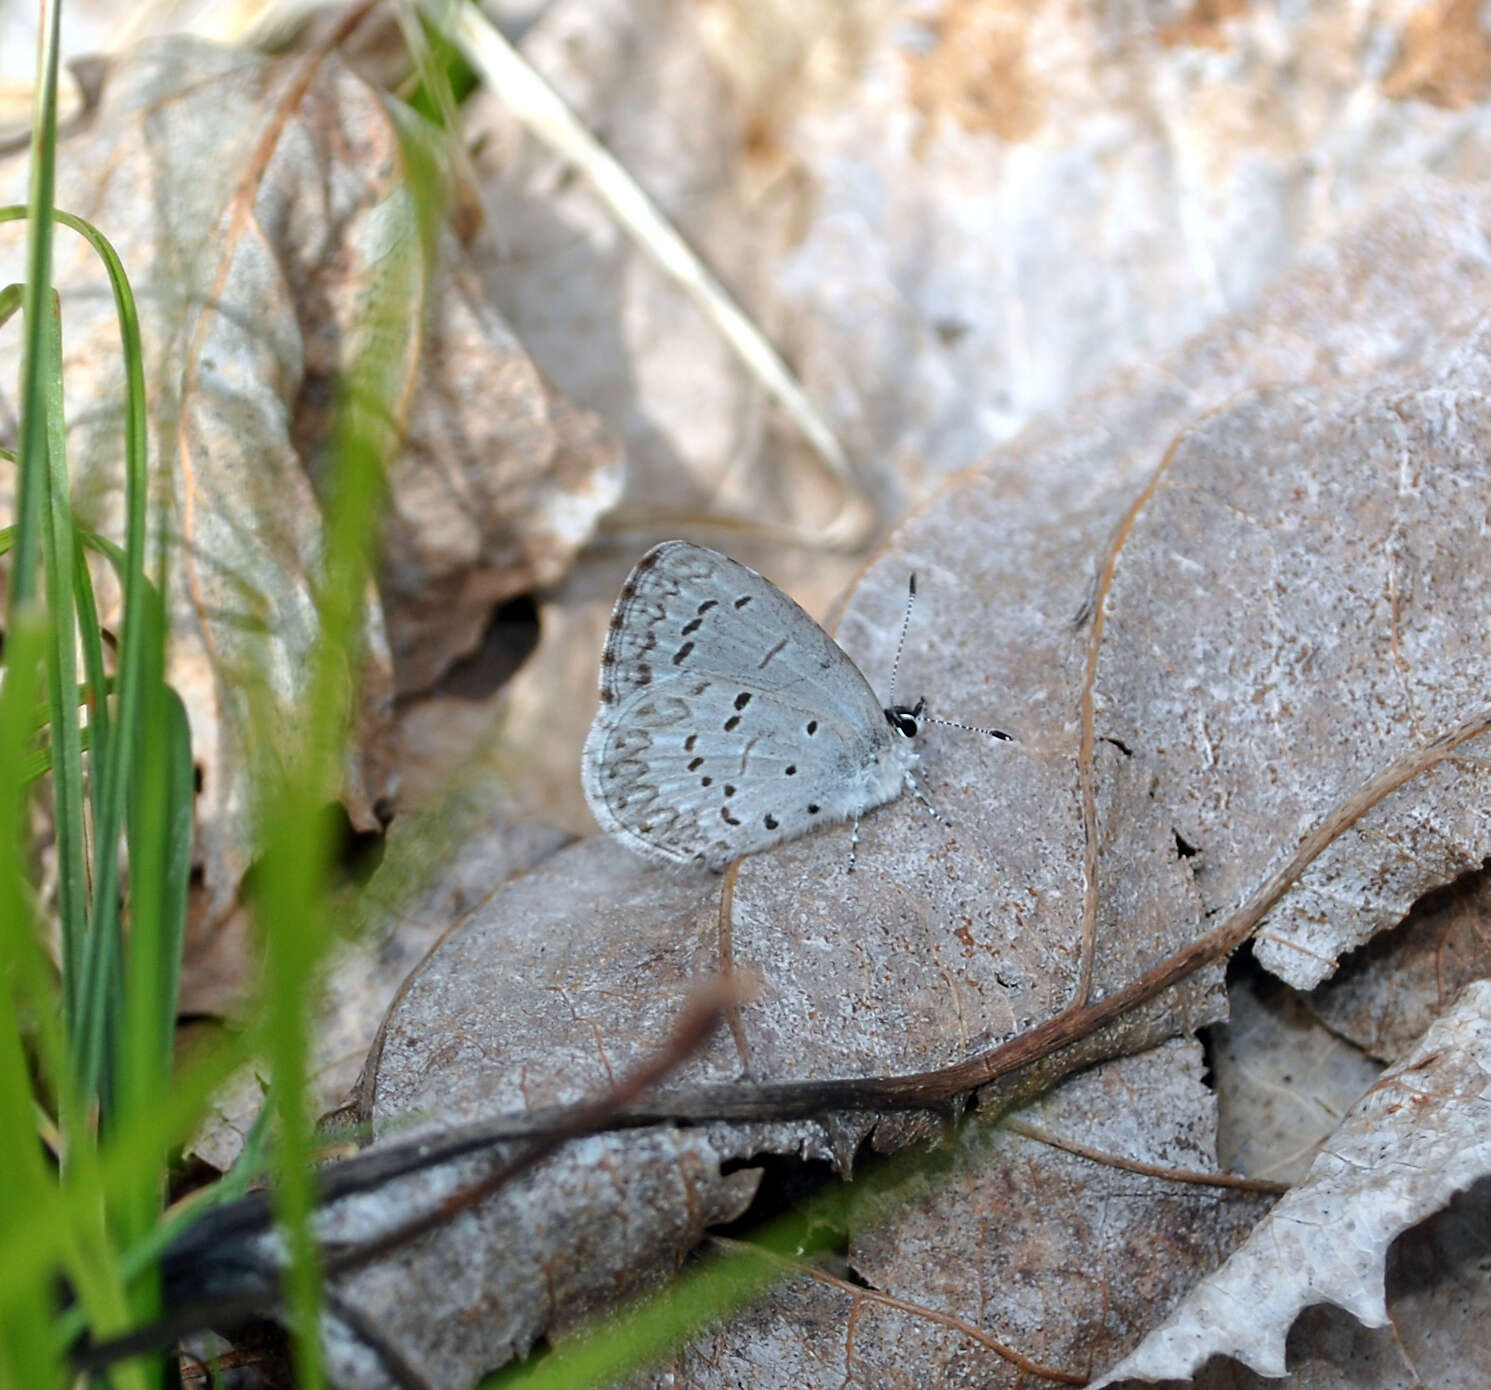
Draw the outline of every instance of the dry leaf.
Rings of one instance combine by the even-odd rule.
[[[1485,1265],[1491,1253],[1491,1181],[1482,1180],[1426,1221],[1404,1233],[1388,1250],[1385,1296],[1392,1322],[1381,1328],[1368,1328],[1329,1303],[1308,1307],[1296,1321],[1288,1339],[1289,1390],[1395,1390],[1406,1385],[1432,1386],[1442,1390],[1483,1386],[1491,1377],[1491,1343],[1484,1334],[1491,1303],[1485,1289]],[[1282,1382],[1259,1376],[1229,1359],[1214,1359],[1193,1381],[1198,1390],[1265,1390]]]
[[[1223,1170],[1292,1183],[1302,1179],[1317,1151],[1351,1108],[1375,1081],[1382,1068],[1358,1048],[1330,1033],[1311,1013],[1305,1000],[1283,985],[1266,991],[1245,975],[1228,980],[1229,1019],[1212,1030],[1212,1064],[1219,1107],[1217,1149]]]
[[[1157,801],[1186,845],[1208,915],[1233,910],[1302,837],[1393,759],[1429,745],[1483,705],[1490,573],[1481,560],[1491,423],[1479,359],[1485,345],[1478,330],[1426,362],[1423,385],[1360,396],[1263,392],[1204,422],[1178,444],[1133,522],[1113,573],[1095,695],[1098,738],[1115,741],[1153,775]],[[1473,747],[1352,820],[1265,923],[1255,950],[1263,965],[1297,987],[1309,988],[1332,971],[1341,955],[1401,918],[1419,895],[1478,865],[1491,849],[1483,764]]]
[[[970,1327],[1038,1363],[1069,1375],[1087,1375],[1150,1327],[1154,1311],[1185,1293],[1197,1267],[1209,1268],[1233,1249],[1262,1209],[1258,1196],[1137,1175],[975,1123],[965,1127],[954,1155],[933,1154],[922,1173],[877,1206],[882,1223],[850,1231],[839,1284],[799,1275],[754,1309],[713,1329],[633,1383],[650,1386],[726,1387],[747,1383],[762,1390],[813,1385],[856,1387],[992,1387],[1049,1383],[970,1334]],[[1201,1052],[1195,1041],[1176,1041],[1061,1083],[1018,1119],[1124,1158],[1191,1170],[1214,1171],[1215,1099],[1201,1083]]]
[[[1345,961],[1341,970],[1312,994],[1309,1003],[1327,1027],[1379,1058],[1390,1062],[1403,1054],[1467,983],[1491,976],[1491,876],[1483,869],[1420,902],[1399,927],[1380,936]]]
[[[1482,715],[1488,650],[1475,622],[1491,594],[1491,559],[1467,538],[1478,514],[1458,499],[1487,495],[1482,343],[1475,329],[1423,353],[1420,385],[1254,392],[1202,422],[1140,480],[1138,441],[1162,428],[1167,412],[1128,403],[1130,451],[1111,464],[1113,436],[1034,437],[909,522],[853,595],[839,637],[873,681],[889,672],[909,569],[919,574],[919,599],[902,667],[902,690],[954,718],[1000,723],[1021,739],[1015,747],[936,727],[925,738],[921,780],[954,829],[944,832],[908,797],[865,819],[857,871],[847,874],[847,831],[822,833],[741,865],[729,914],[732,961],[766,981],[733,1040],[722,1040],[690,1070],[693,1080],[910,1074],[959,1061],[1058,1012],[1079,988],[1090,929],[1094,998],[1106,997],[1185,947],[1279,869],[1311,830],[1340,818],[1335,837],[1267,921],[1272,939],[1287,941],[1336,883],[1357,884],[1361,913],[1328,915],[1337,951],[1491,848],[1474,743],[1364,811],[1360,830],[1339,812],[1374,772],[1419,755],[1460,721]],[[568,850],[496,898],[433,954],[389,1018],[369,1111],[378,1128],[515,1111],[603,1090],[644,1052],[692,978],[719,962],[714,887],[642,871],[609,845]],[[1203,973],[1054,1063],[1047,1080],[1084,1060],[1134,1051],[1218,1017],[1217,975]],[[506,1267],[571,1257],[518,1244],[510,1228],[484,1220],[470,1238],[403,1253],[378,1286],[441,1288],[446,1260],[484,1270],[488,1295]],[[917,1131],[866,1115],[822,1130],[812,1149],[845,1163],[862,1135],[893,1149]],[[417,1363],[434,1353],[424,1333],[379,1300],[371,1274],[354,1280],[357,1304]],[[589,1279],[633,1284],[647,1275],[631,1259],[677,1260],[639,1232]],[[607,1150],[620,1204],[656,1153]],[[566,1163],[529,1199],[544,1209],[564,1202]],[[563,1308],[506,1335],[518,1345],[567,1319]],[[709,1130],[721,1152],[764,1151],[777,1135],[729,1141]],[[472,1375],[494,1350],[484,1332],[469,1350]],[[1088,804],[1096,857],[1083,869]],[[681,1237],[689,1228],[672,1212],[661,1223]],[[797,1125],[785,1134],[790,1154],[805,1142]]]
[[[1136,1351],[1096,1383],[1099,1387],[1127,1378],[1167,1380],[1190,1376],[1213,1355],[1230,1356],[1266,1376],[1286,1373],[1285,1337],[1302,1309],[1329,1302],[1373,1328],[1389,1323],[1384,1296],[1384,1262],[1392,1239],[1491,1172],[1491,981],[1469,986],[1443,1018],[1431,1026],[1417,1049],[1386,1073],[1341,1126],[1300,1187],[1286,1195],[1220,1270],[1202,1281]]]
[[[426,683],[476,641],[496,599],[557,578],[619,486],[618,460],[591,419],[552,396],[471,275],[450,232],[440,232],[437,261],[426,266],[405,171],[404,116],[324,51],[275,61],[177,39],[111,65],[94,118],[62,142],[57,203],[97,223],[119,249],[142,310],[154,469],[152,535],[169,546],[172,627],[169,678],[187,702],[201,782],[196,814],[206,920],[224,920],[253,851],[250,754],[242,742],[250,692],[262,690],[278,728],[298,726],[318,628],[311,594],[323,540],[317,483],[336,384],[366,346],[365,310],[375,291],[402,298],[409,337],[391,348],[397,375],[391,412],[403,444],[390,478],[392,500],[380,606],[370,592],[361,635],[365,655],[343,797],[354,828],[375,829],[374,804],[391,791],[390,694]],[[59,233],[56,279],[62,297],[73,474],[81,521],[108,535],[121,530],[119,335],[99,264],[70,233]],[[24,200],[24,158],[0,164],[0,201]],[[0,363],[0,379],[15,377],[11,357]]]
[[[695,982],[715,969],[717,945],[712,914],[700,905],[697,879],[653,873],[609,843],[594,840],[558,853],[512,883],[448,937],[409,979],[370,1059],[363,1104],[381,1134],[405,1138],[458,1121],[573,1101],[609,1090],[639,1058],[653,1053],[668,1035]],[[760,1150],[831,1156],[816,1124],[704,1126],[587,1138],[459,1221],[340,1283],[341,1300],[378,1324],[379,1336],[416,1364],[434,1385],[461,1385],[529,1348],[540,1332],[569,1325],[677,1264],[710,1225],[732,1220],[749,1204],[760,1175],[738,1163]],[[491,1165],[482,1160],[407,1179],[390,1191],[342,1204],[333,1215],[330,1234],[351,1241],[430,1206]],[[730,1078],[736,1067],[730,1053],[691,1066],[689,1074]],[[346,1384],[369,1384],[361,1352],[352,1347],[342,1373]],[[597,906],[607,891],[618,905],[608,911]],[[487,1311],[472,1319],[473,1299]]]

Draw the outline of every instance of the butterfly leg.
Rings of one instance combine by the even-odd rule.
[[[953,829],[952,824],[939,813],[924,793],[920,785],[912,774],[908,771],[905,775],[906,784],[920,803],[935,820],[947,830]]]
[[[859,832],[861,813],[856,811],[853,817],[852,824],[851,843],[847,870],[851,874],[854,870],[859,839]]]

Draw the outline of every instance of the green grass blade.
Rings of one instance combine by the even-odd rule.
[[[35,994],[35,980],[42,972],[33,917],[25,889],[26,786],[14,773],[30,740],[30,708],[36,697],[45,640],[44,623],[34,602],[13,607],[5,648],[5,679],[0,684],[0,1123],[9,1140],[0,1146],[0,1232],[14,1231],[47,1207],[51,1181],[44,1164],[33,1115],[32,1082],[24,1046],[25,1011],[45,1011],[45,997]],[[13,1386],[58,1384],[61,1369],[44,1335],[51,1299],[50,1278],[53,1266],[43,1258],[30,1270],[16,1269],[8,1259],[0,1259],[0,1381]]]
[[[80,644],[83,653],[86,688],[83,698],[89,720],[83,732],[88,736],[85,747],[94,751],[93,765],[106,760],[111,721],[109,698],[113,686],[106,669],[101,628],[91,575],[84,552],[89,542],[84,532],[78,530],[74,569],[74,600],[77,613]],[[89,781],[95,825],[99,814],[99,780],[95,777]]]
[[[118,1118],[153,1115],[169,1089],[191,856],[194,783],[189,730],[184,706],[164,682],[163,626],[157,613],[147,648],[155,663],[146,680],[136,777],[132,780],[128,819],[132,920],[120,1031],[113,1044],[119,1061]],[[167,1157],[162,1146],[157,1173],[144,1172],[117,1208],[119,1241],[127,1248],[144,1240],[159,1217],[164,1193],[159,1174]],[[137,1322],[157,1312],[158,1298],[153,1277],[137,1283],[131,1305]]]
[[[46,0],[42,7],[31,137],[27,217],[26,275],[23,290],[24,343],[21,378],[20,461],[17,498],[17,541],[13,558],[10,591],[13,626],[16,607],[37,593],[43,505],[47,473],[45,356],[43,342],[51,283],[56,126],[56,88],[60,47],[60,0]]]
[[[76,1093],[87,1106],[94,1093],[102,1052],[102,1006],[95,1022],[88,1018],[90,1006],[84,985],[94,964],[88,958],[98,943],[90,941],[82,762],[76,697],[77,685],[74,596],[75,548],[65,455],[66,437],[61,381],[60,306],[52,293],[41,339],[48,470],[42,513],[45,529],[43,552],[48,616],[48,703],[53,774],[54,820],[58,854],[58,906],[62,933],[64,1017],[73,1046]]]
[[[316,597],[322,632],[312,669],[301,741],[285,765],[262,783],[266,848],[258,874],[256,914],[264,933],[268,1011],[268,1050],[278,1130],[276,1209],[289,1257],[284,1299],[295,1338],[297,1377],[304,1390],[323,1384],[319,1340],[321,1300],[319,1260],[310,1225],[313,1196],[310,1135],[304,1100],[308,1081],[308,1019],[312,988],[336,927],[326,892],[332,822],[326,812],[340,788],[352,679],[359,666],[362,613],[373,571],[386,490],[385,464],[400,436],[388,404],[400,399],[414,340],[409,326],[420,322],[438,209],[425,191],[440,188],[439,172],[412,132],[401,132],[411,195],[407,202],[409,233],[383,261],[376,294],[356,335],[366,348],[348,370],[338,408],[329,475],[323,491],[326,558]]]
[[[82,235],[100,258],[110,281],[121,335],[121,351],[125,374],[125,563],[121,575],[123,594],[113,727],[120,732],[95,759],[96,795],[93,932],[100,940],[117,942],[120,835],[124,824],[131,766],[139,741],[144,684],[151,663],[145,647],[150,629],[148,582],[145,576],[148,446],[143,350],[136,306],[123,264],[108,239],[83,219],[59,211],[57,221]]]
[[[47,185],[49,235],[52,219],[82,235],[100,258],[110,282],[121,332],[121,350],[125,373],[125,537],[120,575],[123,591],[114,723],[124,730],[137,727],[144,659],[146,582],[144,570],[148,492],[148,437],[142,343],[136,306],[122,262],[106,237],[85,220],[62,211],[50,212],[51,185]],[[108,940],[117,932],[120,835],[123,827],[130,763],[136,746],[133,737],[119,737],[95,758],[95,857],[93,882],[94,932]],[[28,563],[34,568],[34,550],[21,543],[27,539],[26,507],[30,505],[23,486],[20,524],[17,529],[15,569],[18,575]],[[35,197],[27,207],[0,206],[0,222],[29,217],[31,241],[36,241]],[[24,420],[22,459],[26,457]],[[50,266],[50,240],[46,260]]]

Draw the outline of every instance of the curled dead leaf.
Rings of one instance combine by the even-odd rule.
[[[557,578],[619,489],[619,459],[592,417],[554,397],[484,294],[451,231],[437,228],[433,258],[425,260],[407,160],[419,137],[408,117],[323,48],[277,60],[176,38],[110,63],[93,116],[62,141],[56,202],[101,227],[119,250],[141,308],[151,429],[153,546],[165,546],[172,627],[168,677],[187,705],[200,777],[197,817],[201,921],[223,921],[254,851],[253,759],[298,725],[319,630],[314,594],[323,538],[320,481],[332,405],[372,334],[366,307],[380,296],[402,305],[403,340],[379,343],[396,383],[386,407],[399,444],[390,472],[390,518],[380,594],[366,596],[357,669],[347,671],[353,740],[340,793],[354,830],[378,829],[375,807],[398,783],[390,741],[393,691],[425,685],[476,642],[495,601]],[[121,531],[119,336],[100,265],[75,237],[59,239],[55,278],[62,298],[72,474],[80,521],[108,536]],[[0,202],[25,201],[25,157],[0,162]],[[14,380],[15,334],[0,339],[0,379]],[[104,622],[113,620],[112,585],[102,576]],[[269,722],[247,742],[251,708]]]

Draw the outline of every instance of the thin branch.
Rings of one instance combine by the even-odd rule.
[[[1181,1169],[1141,1161],[1113,1154],[1081,1143],[1021,1120],[1005,1119],[1001,1127],[1010,1132],[1105,1166],[1173,1182],[1218,1187],[1271,1195],[1282,1195],[1290,1191],[1290,1184],[1272,1180],[1251,1178],[1231,1173]]]
[[[1150,503],[1189,432],[1174,439],[1150,480],[1121,519],[1110,542],[1107,554],[1082,614],[1090,623],[1079,707],[1080,717],[1077,771],[1083,838],[1083,905],[1078,979],[1072,1007],[1084,1007],[1090,1000],[1096,949],[1099,890],[1098,875],[1099,843],[1094,762],[1095,748],[1095,693],[1106,615],[1105,603],[1121,553],[1141,512]]]
[[[669,1042],[604,1097],[564,1108],[564,1119],[534,1139],[529,1148],[433,1207],[356,1246],[341,1249],[322,1260],[327,1281],[369,1263],[472,1208],[552,1154],[567,1141],[608,1128],[612,1118],[703,1046],[738,995],[738,984],[716,980],[700,990],[689,1003]],[[119,1361],[172,1344],[194,1331],[232,1326],[271,1310],[279,1298],[282,1275],[280,1267],[265,1263],[239,1271],[254,1284],[242,1293],[184,1303],[153,1323],[121,1336],[72,1349],[71,1360],[78,1371],[98,1371]],[[188,1234],[187,1252],[211,1248],[230,1235],[239,1237],[268,1228],[271,1212],[263,1193],[232,1205],[234,1219],[226,1232],[210,1210]],[[328,1198],[325,1184],[318,1184],[318,1196],[324,1205]]]
[[[834,1288],[856,1300],[892,1308],[961,1332],[1027,1374],[1064,1384],[1083,1385],[1091,1378],[1087,1375],[1045,1365],[1026,1356],[974,1325],[955,1315],[843,1280],[808,1262],[799,1260],[744,1242],[720,1236],[712,1236],[709,1243],[731,1253],[752,1255]]]
[[[535,1147],[435,1209],[375,1240],[328,1260],[328,1273],[347,1270],[455,1215],[575,1137],[600,1131],[663,1124],[813,1118],[834,1111],[957,1110],[970,1092],[1025,1071],[1089,1038],[1209,965],[1223,961],[1242,944],[1330,843],[1394,791],[1449,757],[1464,743],[1491,731],[1491,707],[1482,709],[1427,745],[1403,755],[1363,785],[1301,839],[1293,856],[1223,923],[1103,999],[1069,1008],[1001,1045],[949,1067],[907,1075],[709,1087],[639,1098],[694,1047],[730,1008],[723,986],[712,1007],[684,1022],[671,1045],[608,1096],[597,1101],[506,1116],[408,1144],[394,1145],[331,1166],[318,1176],[317,1194],[323,1203],[377,1187],[400,1176],[511,1141],[531,1140]],[[274,1301],[270,1289],[194,1306],[137,1333],[73,1353],[78,1369],[96,1369],[231,1316],[249,1316]],[[208,1211],[185,1235],[181,1252],[212,1250],[214,1243],[267,1230],[272,1220],[267,1198],[260,1194]]]

